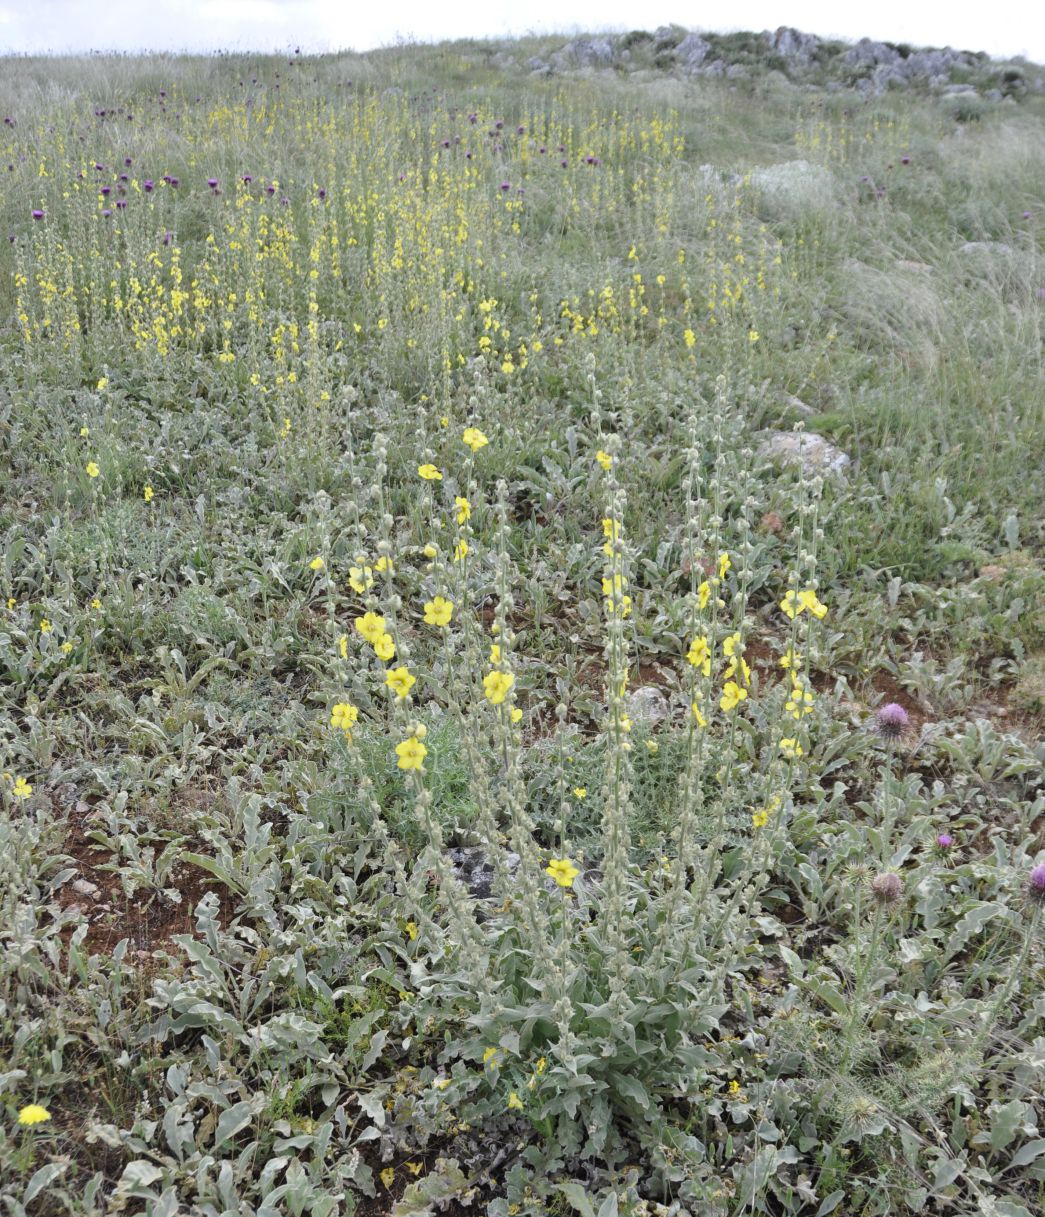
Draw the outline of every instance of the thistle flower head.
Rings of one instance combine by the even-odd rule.
[[[1034,866],[1029,874],[1027,886],[1027,894],[1033,901],[1039,904],[1045,904],[1045,863]]]
[[[874,876],[871,882],[871,891],[876,902],[882,905],[895,903],[903,897],[903,882],[899,875],[893,872],[880,872]]]
[[[882,705],[875,713],[874,723],[876,732],[884,739],[893,741],[902,739],[911,729],[910,718],[903,706],[895,702]]]

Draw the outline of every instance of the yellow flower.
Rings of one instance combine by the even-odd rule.
[[[92,461],[89,461],[86,466],[86,471],[88,476],[93,479],[98,477],[100,474],[100,469],[96,462]]]
[[[98,380],[96,387],[97,391],[104,391],[108,384],[108,377],[103,377]]]
[[[491,704],[496,705],[503,703],[514,682],[514,675],[498,671],[494,671],[487,674],[483,679],[484,692],[487,699]]]
[[[454,551],[454,562],[462,562],[469,552],[469,547],[467,541],[462,538],[457,544]]]
[[[753,829],[760,829],[764,827],[768,821],[768,811],[764,809],[752,812],[752,825]]]
[[[686,658],[691,665],[700,669],[705,676],[710,676],[711,668],[710,647],[706,636],[699,636],[693,640],[687,653]]]
[[[427,752],[425,745],[415,738],[411,737],[403,741],[396,746],[395,751],[398,758],[397,765],[401,770],[420,770]]]
[[[381,555],[374,564],[374,570],[380,573],[386,572],[390,574],[394,573],[394,568],[391,559],[385,555]]]
[[[795,738],[782,738],[779,745],[782,753],[788,759],[796,759],[800,757],[804,754],[800,742]]]
[[[451,1083],[450,1079],[446,1078],[438,1078],[433,1081],[433,1087],[436,1089],[441,1091],[447,1089]]]
[[[454,607],[452,602],[437,594],[431,601],[424,603],[424,623],[440,627],[445,627],[449,625]]]
[[[48,619],[44,618],[40,621],[39,629],[41,634],[49,634],[53,628],[52,624]]]
[[[729,711],[733,709],[743,700],[747,698],[747,691],[733,681],[727,681],[724,686],[720,702],[720,706],[723,711]]]
[[[691,710],[694,716],[695,721],[700,728],[705,728],[707,725],[707,721],[696,702],[691,705]]]
[[[587,792],[587,787],[579,786],[573,788],[573,794],[577,799],[582,800],[586,798]]]
[[[59,650],[64,654],[69,654],[73,649],[73,645],[70,641],[66,641],[61,644]]]
[[[496,1064],[496,1059],[499,1049],[496,1047],[490,1046],[485,1049],[483,1055],[483,1062],[484,1066],[493,1062]]]
[[[102,608],[102,601],[96,597],[92,599],[90,606],[92,609],[99,610]]]
[[[612,518],[603,518],[602,523],[603,535],[611,541],[620,537],[621,533],[621,522]]]
[[[416,1178],[424,1169],[424,1164],[421,1162],[408,1161],[403,1164],[410,1173]]]
[[[390,1189],[395,1180],[395,1167],[389,1166],[384,1168],[379,1172],[379,1176],[386,1190]]]
[[[711,593],[711,586],[709,581],[706,580],[700,584],[698,591],[698,599],[699,607],[702,611],[706,607],[710,599]]]
[[[749,342],[753,344],[759,341],[760,336],[758,332],[753,329],[749,329],[748,336]]]
[[[325,562],[323,558],[317,555],[310,561],[309,566],[310,569],[317,572],[323,570],[325,566]]]
[[[552,877],[559,886],[565,888],[571,888],[579,870],[570,859],[556,859],[552,858],[545,869],[545,873]]]
[[[409,693],[412,687],[416,683],[416,679],[404,665],[386,672],[385,685],[393,691],[398,699],[404,699]]]
[[[404,929],[411,941],[417,940],[418,935],[418,928],[417,923],[411,920],[406,922]]]
[[[423,548],[422,553],[427,559],[432,560],[437,556],[438,550],[436,546],[431,543],[427,543]]]
[[[463,524],[471,518],[472,510],[469,500],[465,497],[459,496],[455,496],[455,504],[458,510],[457,515],[457,519],[458,523]]]
[[[489,443],[488,438],[482,431],[474,427],[470,427],[465,429],[462,436],[462,440],[474,453]]]
[[[366,565],[360,566],[350,566],[349,571],[349,586],[356,593],[362,595],[373,586],[374,581],[372,569]]]
[[[510,712],[510,719],[513,724],[519,723],[523,717],[523,710],[519,707],[513,707]]]
[[[731,568],[732,564],[727,552],[720,552],[718,560],[718,576],[720,580],[724,578],[726,574]]]
[[[779,606],[786,616],[792,620],[802,611],[805,606],[800,603],[798,594],[791,588],[785,595]]]
[[[36,1104],[31,1104],[21,1108],[18,1114],[18,1125],[31,1126],[50,1120],[51,1116],[50,1112],[43,1106]]]
[[[358,708],[349,703],[336,703],[332,709],[331,714],[330,725],[334,728],[348,732],[357,724],[359,712]]]
[[[368,612],[354,621],[354,626],[358,633],[373,646],[385,631],[385,622],[383,616],[372,612]]]
[[[507,1105],[508,1110],[523,1110],[525,1106],[515,1090],[510,1092]]]
[[[818,619],[823,619],[827,612],[827,606],[821,603],[818,598],[814,589],[810,588],[799,593],[798,599],[802,607],[808,610],[814,616]]]
[[[143,492],[143,497],[145,502],[147,503],[151,502],[154,496],[154,491],[152,485],[145,485]]]
[[[417,471],[420,477],[425,480],[442,480],[443,475],[436,466],[430,463],[426,463],[419,466]]]
[[[90,433],[88,426],[82,426],[79,433],[81,438],[88,438]]]
[[[659,744],[657,741],[650,739],[645,740],[646,747],[650,754],[655,755],[659,752]]]
[[[802,658],[799,653],[790,648],[779,658],[779,665],[786,670],[799,670],[802,665]]]
[[[599,449],[595,455],[595,459],[604,471],[609,471],[613,463],[613,459],[606,451]]]
[[[8,611],[13,611],[17,604],[16,598],[12,596],[7,599],[7,607]]]
[[[723,651],[726,657],[732,657],[735,653],[738,647],[741,647],[741,636],[739,632],[734,633],[723,640]]]
[[[445,428],[449,426],[449,416],[444,415],[439,418],[439,423],[441,427]]]
[[[393,659],[395,655],[395,645],[391,635],[387,633],[384,633],[372,644],[377,655],[381,660],[387,662]]]
[[[491,643],[489,661],[492,664],[497,664],[501,662],[502,653],[500,645],[496,643]]]
[[[692,329],[686,329],[683,335],[686,347],[691,348],[696,344],[696,337]]]
[[[348,636],[344,634],[341,634],[338,640],[338,648],[341,659],[348,659]]]
[[[24,777],[20,776],[15,779],[12,792],[14,798],[21,799],[28,799],[32,793],[33,787],[26,781]]]

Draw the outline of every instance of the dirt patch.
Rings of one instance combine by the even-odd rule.
[[[235,914],[235,898],[224,885],[196,866],[182,862],[172,871],[169,886],[180,894],[180,903],[157,891],[139,889],[128,896],[117,870],[109,869],[116,861],[115,856],[90,839],[87,817],[91,809],[82,803],[66,813],[68,824],[62,852],[77,873],[58,892],[59,905],[66,911],[76,910],[86,919],[89,929],[83,945],[92,954],[108,954],[122,939],[128,939],[128,958],[144,961],[158,949],[171,943],[175,935],[195,933],[194,909],[204,894],[213,891],[219,900],[219,923],[226,928]],[[75,927],[66,928],[67,943]]]

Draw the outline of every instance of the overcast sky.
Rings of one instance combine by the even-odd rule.
[[[557,0],[453,0],[450,6],[423,0],[364,4],[351,0],[0,0],[0,52],[115,50],[285,50],[299,45],[303,53],[343,49],[365,50],[406,39],[426,41],[465,36],[480,37],[510,33],[647,28],[674,22],[691,28],[760,30],[786,24],[806,31],[855,39],[862,36],[927,45],[947,45],[1004,56],[1024,55],[1045,63],[1045,5],[1039,0],[999,0],[986,4],[962,0],[940,5],[914,0],[880,0],[872,6],[852,6],[833,0],[744,0],[724,8],[674,0],[578,0],[567,6]]]

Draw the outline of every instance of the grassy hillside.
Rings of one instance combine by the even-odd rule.
[[[9,59],[0,83],[0,821],[0,1194],[9,1213],[517,1214],[1032,1214],[1045,1198],[1043,971],[1045,700],[1044,100],[1036,68],[957,56],[936,76],[901,68],[916,53],[740,35],[687,42],[679,30],[607,40],[470,42],[349,57]]]

